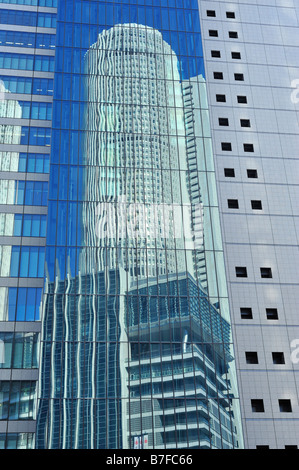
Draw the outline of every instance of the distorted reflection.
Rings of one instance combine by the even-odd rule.
[[[83,167],[82,203],[78,213],[80,252],[71,251],[66,262],[56,254],[55,279],[52,275],[50,255],[46,256],[49,269],[46,279],[42,341],[42,365],[40,377],[40,403],[37,432],[37,447],[62,448],[232,448],[242,445],[236,420],[238,409],[231,383],[232,354],[231,338],[213,167],[205,81],[202,75],[182,80],[177,56],[158,30],[138,24],[117,24],[101,32],[84,56],[85,91],[84,134],[81,147]],[[214,256],[215,245],[219,253]]]

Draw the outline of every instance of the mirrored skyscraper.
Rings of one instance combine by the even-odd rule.
[[[62,120],[54,122],[54,139],[64,136],[57,154],[53,154],[50,191],[41,355],[36,444],[38,448],[235,448],[243,446],[238,417],[238,398],[234,375],[234,363],[214,178],[204,73],[196,74],[188,80],[183,76],[178,56],[158,29],[142,24],[125,22],[103,30],[81,55],[81,62],[73,65],[74,79],[78,80],[77,69],[81,67],[80,90],[72,88],[72,93],[79,94],[80,106],[71,98],[71,132],[64,129],[67,117],[62,110]],[[65,142],[68,131],[72,137],[67,148]],[[58,98],[53,111],[60,106]]]
[[[27,0],[25,7],[23,2],[0,2],[0,151],[0,335],[0,448],[19,449],[34,448],[35,442],[37,394],[40,336],[40,308],[44,279],[45,243],[47,216],[48,179],[52,110],[54,51],[55,42],[56,0],[45,0],[41,2]]]

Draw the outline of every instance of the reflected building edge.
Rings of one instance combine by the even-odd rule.
[[[206,126],[200,111],[205,97],[205,81],[202,75],[181,81],[177,57],[158,30],[138,24],[118,24],[99,34],[97,42],[90,47],[84,59],[86,102],[84,117],[84,135],[82,147],[83,177],[82,204],[79,216],[81,244],[76,273],[72,272],[70,258],[65,276],[57,258],[55,281],[47,274],[44,295],[39,400],[36,442],[38,448],[236,448],[242,447],[236,390],[233,386],[234,362],[231,350],[231,328],[223,299],[209,293],[219,292],[214,280],[215,265],[208,262],[206,246],[211,230],[206,213],[209,209],[201,181],[205,174],[199,171],[206,156],[198,149],[196,136],[206,137],[203,130]]]

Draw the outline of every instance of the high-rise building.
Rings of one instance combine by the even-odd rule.
[[[298,238],[296,192],[298,187],[296,151],[298,147],[297,94],[299,66],[296,54],[299,9],[292,0],[277,0],[273,7],[258,1],[144,0],[116,1],[78,0],[0,0],[0,408],[0,448],[75,449],[203,449],[282,448],[299,445],[297,374],[296,368],[299,327],[295,312],[299,277],[297,266]]]

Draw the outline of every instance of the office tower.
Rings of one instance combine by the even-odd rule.
[[[198,449],[276,447],[297,446],[296,348],[296,319],[297,255],[296,222],[297,64],[294,52],[298,24],[293,0],[278,0],[274,7],[239,2],[183,0],[140,1],[14,0],[0,2],[0,144],[1,196],[0,361],[0,444],[1,448]]]

